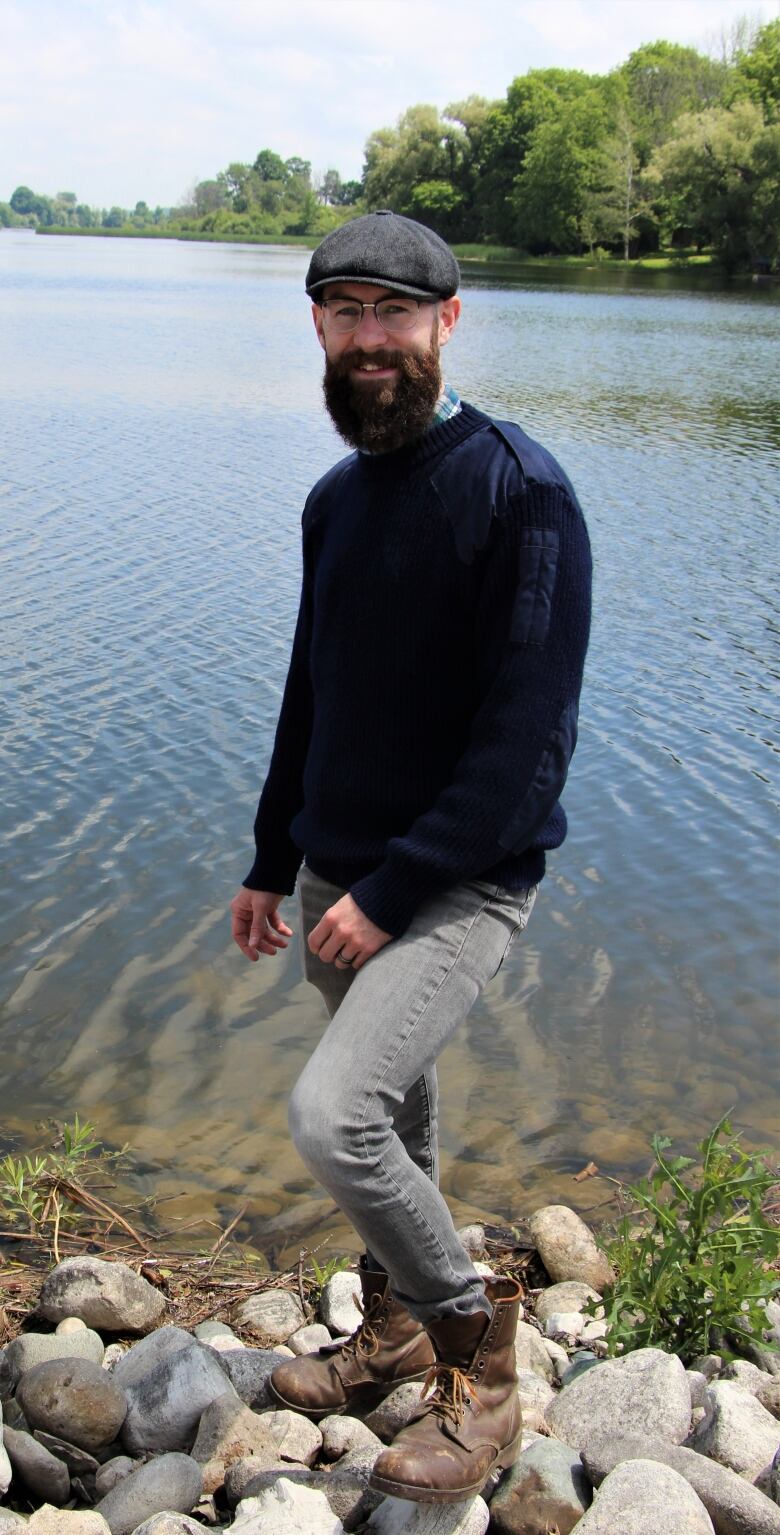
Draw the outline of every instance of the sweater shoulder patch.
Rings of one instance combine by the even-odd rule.
[[[431,476],[430,483],[452,528],[457,555],[464,564],[472,564],[476,556],[487,544],[493,518],[503,513],[522,488],[524,476],[521,465],[490,427],[475,433],[449,452]]]

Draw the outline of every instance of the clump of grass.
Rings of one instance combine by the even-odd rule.
[[[77,1113],[72,1122],[63,1124],[49,1148],[41,1153],[16,1157],[8,1153],[0,1162],[0,1217],[14,1228],[25,1229],[27,1235],[39,1242],[50,1244],[59,1262],[59,1231],[79,1227],[87,1210],[93,1217],[103,1211],[113,1221],[123,1219],[94,1194],[94,1187],[98,1180],[103,1181],[108,1171],[114,1172],[129,1148],[109,1152],[97,1139],[94,1125],[87,1121],[81,1122]]]

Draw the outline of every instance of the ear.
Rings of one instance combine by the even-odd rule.
[[[323,311],[321,306],[315,302],[312,303],[312,315],[313,321],[319,342],[322,348],[325,349],[325,342],[323,322]]]
[[[450,338],[458,322],[462,310],[461,300],[456,295],[440,302],[438,308],[438,337],[440,346],[446,345]]]

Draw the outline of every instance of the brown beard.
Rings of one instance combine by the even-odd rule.
[[[326,358],[323,388],[326,406],[337,431],[351,447],[374,453],[387,453],[416,440],[429,428],[441,387],[438,338],[434,333],[429,350],[423,353],[410,353],[390,350],[366,353],[356,349],[334,360]],[[352,370],[365,362],[398,369],[397,378],[376,382],[352,380]]]

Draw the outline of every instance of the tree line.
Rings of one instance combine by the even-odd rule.
[[[531,254],[641,257],[659,249],[711,249],[726,269],[780,269],[780,19],[761,26],[745,21],[738,23],[716,57],[665,40],[643,45],[606,76],[559,68],[532,69],[512,81],[502,101],[473,96],[440,110],[427,104],[409,107],[394,126],[377,129],[368,138],[361,181],[344,181],[334,168],[315,179],[309,162],[262,149],[252,163],[234,162],[210,180],[198,182],[179,208],[91,210],[67,192],[50,199],[18,186],[7,205],[0,203],[0,223],[31,222],[41,227],[99,228],[237,239],[324,234],[346,219],[383,206],[421,220],[455,244],[500,245]]]

